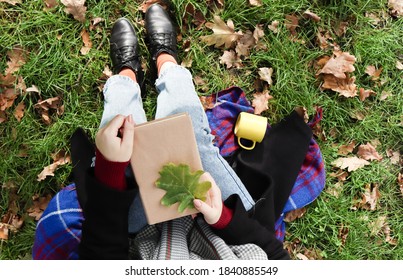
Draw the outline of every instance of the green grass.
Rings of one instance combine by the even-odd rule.
[[[223,20],[233,19],[236,31],[254,30],[255,24],[263,24],[265,33],[263,41],[268,47],[267,51],[253,50],[249,58],[243,61],[244,69],[228,70],[218,62],[223,50],[205,46],[198,37],[212,33],[208,28],[197,29],[183,20],[186,5],[193,2],[210,22],[215,14],[204,5],[205,1],[187,0],[174,0],[173,4],[178,25],[187,30],[181,37],[192,40],[189,53],[179,52],[180,59],[193,58],[191,72],[207,81],[208,92],[200,94],[212,93],[233,85],[241,86],[250,98],[255,91],[253,84],[259,67],[273,67],[274,73],[270,94],[274,97],[265,113],[271,123],[275,123],[285,116],[296,106],[305,106],[311,116],[315,106],[323,107],[324,115],[321,125],[327,137],[326,141],[318,140],[325,162],[327,174],[336,171],[330,163],[339,157],[337,148],[354,140],[359,145],[378,139],[381,144],[376,148],[385,159],[350,173],[338,198],[326,192],[336,184],[337,179],[328,176],[325,190],[316,201],[307,207],[307,213],[301,218],[288,224],[286,241],[294,246],[292,257],[296,258],[297,253],[316,252],[316,257],[326,259],[403,259],[403,198],[396,181],[401,166],[391,164],[386,155],[388,149],[403,152],[403,123],[402,72],[396,68],[396,59],[403,60],[403,19],[388,16],[376,26],[365,14],[388,12],[387,1],[354,0],[338,1],[331,0],[301,1],[264,1],[263,7],[250,7],[245,0],[228,0],[219,14]],[[87,0],[87,20],[83,25],[65,13],[62,5],[45,12],[43,1],[36,0],[13,6],[0,2],[0,72],[4,73],[7,61],[6,52],[18,45],[29,51],[28,59],[16,74],[24,78],[26,86],[36,85],[41,91],[41,97],[36,92],[20,95],[8,111],[8,121],[0,124],[0,185],[12,181],[17,187],[19,214],[25,217],[25,226],[6,241],[0,241],[0,259],[29,259],[36,224],[26,214],[34,194],[55,193],[68,183],[72,165],[65,165],[57,170],[54,176],[38,183],[37,176],[44,167],[52,163],[51,154],[60,150],[69,150],[69,137],[77,127],[83,127],[94,138],[102,113],[102,94],[99,88],[105,81],[101,79],[104,66],[109,64],[109,38],[111,25],[118,17],[125,16],[136,22],[143,17],[138,8],[141,1]],[[378,94],[362,102],[357,98],[346,99],[333,92],[322,92],[311,62],[332,51],[322,51],[314,41],[319,28],[329,31],[342,50],[356,56],[355,73],[357,86],[372,89]],[[34,107],[38,100],[61,95],[65,109],[63,116],[51,114],[52,125],[45,125]],[[352,210],[356,199],[363,192],[365,184],[378,183],[381,197],[376,211]],[[308,9],[322,17],[319,23],[302,19],[297,30],[299,39],[305,40],[305,44],[291,41],[284,25],[285,15],[292,13],[299,16]],[[80,33],[83,28],[89,28],[91,18],[103,17],[98,28],[90,32],[93,46],[88,55],[80,55],[82,43]],[[392,237],[398,242],[396,246],[387,243],[385,234],[371,235],[370,224],[381,216],[386,216]],[[155,112],[156,96],[153,86],[147,85],[149,93],[144,101],[147,117],[151,120]],[[386,83],[378,84],[370,80],[364,71],[369,64],[384,68],[381,77]],[[0,201],[0,217],[8,211],[10,191],[2,187]],[[26,104],[25,114],[20,123],[13,116],[14,109],[21,100]],[[339,38],[332,29],[343,21],[349,22],[346,34]],[[143,40],[144,28],[136,24],[141,43],[141,52],[147,61],[148,53]],[[266,27],[274,20],[280,21],[280,32],[275,34]],[[339,232],[342,227],[349,230],[344,244]],[[366,117],[360,121],[350,116],[359,111]],[[380,100],[382,90],[393,94],[385,100]],[[27,157],[17,156],[23,148],[27,150]],[[182,41],[177,45],[182,51]]]

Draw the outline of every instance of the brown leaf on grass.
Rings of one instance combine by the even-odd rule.
[[[20,122],[22,118],[24,115],[25,106],[24,102],[20,102],[15,109],[14,114],[14,115],[18,122]]]
[[[166,1],[160,0],[146,0],[140,5],[139,10],[145,13],[150,6],[156,3],[160,4],[164,9],[167,9]]]
[[[371,75],[371,80],[376,81],[374,80],[378,80],[383,69],[382,68],[381,66],[379,69],[376,69],[376,67],[372,65],[370,65],[366,68],[365,73],[367,73],[370,77]]]
[[[306,212],[307,211],[306,207],[301,208],[297,209],[287,212],[284,218],[284,221],[289,223],[297,219],[302,217]]]
[[[387,217],[385,216],[380,216],[374,221],[369,223],[368,226],[370,230],[371,235],[374,236],[379,236],[383,234],[385,238],[385,242],[389,243],[391,245],[395,246],[399,243],[398,242],[397,240],[391,237],[391,230],[387,222]]]
[[[271,77],[273,73],[273,69],[272,68],[262,67],[261,69],[260,67],[258,73],[261,80],[265,81],[270,85],[272,85],[272,77]]]
[[[206,19],[203,14],[199,9],[195,9],[195,8],[192,3],[188,3],[185,8],[186,14],[183,19],[183,20],[185,23],[184,27],[185,26],[189,24],[189,18],[190,18],[192,23],[196,26],[196,30],[198,30],[202,28],[204,23],[206,22]]]
[[[49,98],[45,100],[40,99],[38,103],[34,105],[34,109],[35,107],[39,112],[45,124],[49,125],[51,122],[49,115],[49,111],[51,110],[56,111],[57,115],[61,116],[64,112],[64,106],[62,105],[62,101],[60,96],[56,96],[58,97]]]
[[[403,196],[403,174],[401,173],[399,173],[398,176],[397,180],[400,190],[401,195]]]
[[[49,194],[48,194],[45,196],[40,197],[39,195],[35,195],[32,197],[33,203],[33,204],[27,211],[27,212],[31,218],[32,216],[37,221],[40,219],[45,209],[47,208],[48,204],[52,198],[53,197]]]
[[[54,173],[58,167],[67,164],[71,162],[70,156],[65,153],[64,151],[60,151],[59,153],[55,154],[52,155],[53,161],[53,163],[45,167],[44,168],[38,176],[37,181],[41,181],[45,179],[46,179],[47,176],[54,176]]]
[[[224,51],[223,55],[219,58],[220,64],[225,64],[227,69],[234,67],[239,68],[240,68],[244,65],[242,65],[242,61],[236,53],[232,50],[228,51]]]
[[[341,223],[341,227],[339,229],[338,233],[338,237],[341,241],[341,246],[344,246],[346,242],[348,236],[349,230],[349,228],[342,224]]]
[[[386,152],[387,155],[390,160],[391,164],[399,164],[400,158],[400,152],[398,151],[394,151],[390,149],[389,148]]]
[[[348,172],[340,169],[336,172],[330,173],[329,176],[334,177],[338,179],[338,181],[342,182],[346,181],[347,178],[349,174]]]
[[[229,48],[234,45],[235,42],[242,36],[242,32],[235,32],[234,28],[234,24],[232,20],[228,20],[226,24],[217,14],[214,18],[214,22],[208,22],[204,25],[208,28],[213,30],[213,34],[199,37],[200,39],[208,45],[213,45],[217,48],[224,46],[224,48]]]
[[[337,29],[335,29],[335,34],[340,37],[341,37],[346,33],[347,29],[347,28],[349,24],[348,22],[340,22]]]
[[[250,5],[255,6],[259,6],[257,7],[262,6],[262,0],[249,0]]]
[[[262,112],[268,109],[268,101],[273,98],[270,94],[269,96],[269,91],[267,90],[263,91],[265,92],[261,92],[255,93],[253,94],[252,107],[254,107],[254,114],[260,115]]]
[[[61,3],[66,7],[64,10],[67,14],[71,14],[77,21],[84,23],[86,19],[86,13],[87,7],[83,6],[85,5],[85,0],[61,0]]]
[[[355,141],[352,141],[352,142],[346,145],[343,145],[339,147],[338,152],[339,155],[348,155],[348,154],[353,152],[354,149],[356,144]]]
[[[8,228],[6,224],[0,223],[0,240],[8,240],[9,229]]]
[[[14,104],[14,100],[18,97],[18,95],[15,90],[16,89],[11,88],[7,88],[3,93],[0,93],[0,111],[4,111],[9,108]]]
[[[368,143],[364,145],[360,145],[358,148],[358,152],[357,153],[358,157],[363,158],[361,159],[372,161],[374,160],[381,161],[383,158],[376,150],[374,146],[369,143]]]
[[[277,33],[279,32],[278,25],[279,27],[279,21],[275,20],[274,21],[273,20],[269,26],[268,24],[268,27],[272,32],[276,34]]]
[[[403,63],[398,60],[396,62],[396,68],[399,70],[403,70]]]
[[[399,17],[403,16],[403,1],[401,0],[388,0],[388,5],[390,9],[390,13],[392,16]]]
[[[339,79],[346,79],[347,77],[346,73],[350,73],[354,72],[355,69],[353,65],[354,64],[356,60],[355,56],[351,55],[347,52],[337,53],[339,52],[334,52],[334,56],[329,59],[329,60],[324,66],[318,74],[330,74]]]
[[[286,27],[289,31],[292,36],[296,37],[297,35],[296,29],[298,26],[299,20],[295,15],[291,14],[287,15],[286,16],[285,25]]]
[[[25,92],[26,91],[27,92],[31,92],[40,93],[40,92],[39,88],[35,85],[30,86],[32,87],[26,88]]]
[[[21,4],[22,2],[22,0],[0,0],[0,2],[4,2],[12,5]]]
[[[342,194],[343,188],[343,182],[341,181],[339,181],[334,184],[332,184],[326,188],[325,192],[337,198]],[[331,175],[330,173],[329,175],[333,177],[332,173]]]
[[[361,200],[355,205],[357,208],[372,211],[376,210],[377,206],[378,199],[380,198],[380,193],[378,189],[378,184],[373,183],[375,184],[367,184],[365,185],[365,189],[363,194],[361,194]]]
[[[318,15],[308,10],[307,10],[303,13],[303,17],[306,18],[314,20],[315,22],[319,22],[321,19]]]
[[[324,82],[321,87],[323,88],[321,89],[330,89],[334,91],[339,93],[339,96],[343,96],[348,98],[357,96],[357,86],[355,83],[355,76],[351,77],[351,78],[347,76],[345,79],[340,79],[334,76],[329,74],[324,74],[326,75],[322,75]]]
[[[45,0],[45,2],[44,3],[47,9],[51,9],[57,7],[59,4],[57,0]]]
[[[7,66],[5,73],[6,77],[10,74],[12,74],[19,70],[21,66],[25,64],[28,53],[26,50],[25,50],[20,46],[14,46],[12,50],[8,51],[7,54],[8,59]]]
[[[101,17],[95,17],[97,18],[93,18],[90,22],[90,26],[89,29],[90,31],[95,30],[98,26],[98,24],[104,21],[105,21],[105,19]]]
[[[84,55],[88,54],[88,53],[92,47],[92,42],[90,38],[89,32],[84,28],[81,32],[80,34],[81,38],[82,36],[83,46],[80,51],[82,55]]]
[[[363,101],[370,96],[375,96],[376,94],[376,92],[370,89],[367,89],[367,90],[363,88],[360,88],[359,91],[359,97],[361,101]]]
[[[6,121],[7,121],[7,115],[4,111],[0,111],[0,124]]]
[[[353,156],[353,157],[349,157],[339,158],[332,162],[331,164],[342,169],[347,169],[349,173],[365,166],[371,164],[367,160],[358,158],[359,157]]]
[[[109,78],[113,75],[113,73],[110,69],[108,65],[105,65],[104,69],[102,73],[103,75],[101,77],[102,80],[105,80]]]

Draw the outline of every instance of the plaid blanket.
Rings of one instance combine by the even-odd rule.
[[[212,95],[212,99],[216,106],[206,111],[212,133],[216,140],[215,144],[219,149],[222,156],[229,156],[239,148],[233,130],[237,117],[240,112],[244,112],[253,113],[253,108],[247,99],[245,93],[238,87],[231,87],[227,89]],[[275,223],[276,236],[279,240],[283,240],[285,235],[285,226],[284,217],[287,212],[304,207],[316,199],[324,188],[325,184],[325,172],[323,159],[318,145],[314,139],[312,138],[304,161],[289,198],[280,217]],[[313,119],[308,125],[312,127],[318,123],[322,117],[322,110],[318,109],[317,113]],[[267,129],[270,129],[270,124]]]
[[[181,258],[185,257],[189,259],[211,258],[216,259],[222,258],[233,259],[259,259],[264,258],[264,252],[256,246],[250,244],[239,246],[227,246],[224,241],[212,233],[208,225],[198,220],[197,225],[191,226],[191,220],[184,219],[179,222],[172,221],[165,224],[162,229],[157,226],[150,226],[135,239],[131,240],[132,244],[131,253],[135,254],[132,248],[137,248],[138,257],[153,259],[159,258],[166,259]],[[50,202],[37,225],[33,250],[33,259],[78,259],[78,246],[81,239],[81,230],[83,218],[82,210],[78,202],[75,185],[71,184],[59,191]],[[221,155],[228,156],[239,148],[233,133],[233,127],[239,113],[243,111],[253,113],[253,109],[242,90],[236,86],[212,95],[215,103],[219,105],[206,112],[213,135],[217,136],[215,144],[220,150]],[[276,222],[275,228],[277,238],[283,241],[285,233],[285,225],[283,218],[286,213],[292,210],[300,208],[312,202],[322,191],[325,181],[325,170],[320,150],[316,142],[312,139],[303,165],[281,216]],[[183,250],[187,239],[191,241],[192,250],[183,255]],[[171,244],[168,251],[166,244],[160,240],[169,237],[176,242]],[[174,243],[180,255],[166,255],[171,253],[176,254],[171,250]],[[311,126],[321,119],[321,110],[314,119]],[[178,239],[178,235],[186,238],[182,240]],[[175,232],[171,231],[175,227]]]

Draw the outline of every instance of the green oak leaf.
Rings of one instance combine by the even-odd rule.
[[[185,164],[176,165],[172,163],[165,164],[159,173],[160,177],[155,183],[157,187],[166,191],[166,193],[161,200],[161,204],[165,206],[170,206],[178,202],[179,203],[178,210],[179,212],[183,212],[187,208],[194,208],[193,204],[193,200],[197,198],[204,201],[206,200],[206,193],[211,187],[211,182],[207,181],[199,183],[200,176],[205,172],[201,170],[198,170],[192,173],[189,166]]]

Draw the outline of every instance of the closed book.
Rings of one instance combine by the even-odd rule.
[[[135,126],[134,131],[134,142],[133,153],[131,159],[131,164],[139,190],[142,203],[144,208],[148,223],[153,224],[193,214],[199,212],[195,209],[185,209],[182,213],[178,212],[178,203],[168,207],[161,204],[161,200],[167,191],[157,188],[155,183],[160,177],[159,172],[163,166],[169,163],[189,165],[192,172],[199,170],[203,170],[190,116],[186,113],[181,113],[164,118],[158,119]]]

